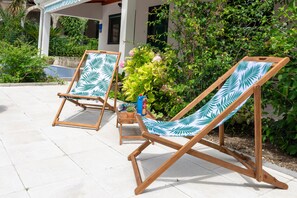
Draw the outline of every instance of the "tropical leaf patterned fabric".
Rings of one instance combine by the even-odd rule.
[[[147,128],[149,133],[164,136],[173,136],[177,137],[184,136],[192,136],[198,133],[214,119],[221,113],[231,104],[242,94],[262,77],[268,70],[271,67],[272,63],[247,61],[241,61],[232,75],[228,79],[224,84],[220,90],[214,95],[210,101],[193,114],[179,120],[168,122],[162,121],[158,121],[143,117],[143,121]],[[217,125],[218,126],[223,123],[235,114],[244,104],[248,100],[246,100],[234,110]]]
[[[91,96],[97,96],[101,97],[105,96],[105,95],[112,80],[112,74],[114,70],[116,61],[117,59],[117,55],[101,53],[89,53],[83,70],[80,78],[76,85],[69,93],[74,95]]]

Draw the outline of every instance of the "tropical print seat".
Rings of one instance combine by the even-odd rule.
[[[243,93],[248,89],[264,75],[269,69],[273,63],[261,62],[245,61],[241,61],[233,73],[224,84],[220,90],[201,108],[193,114],[179,120],[167,122],[163,121],[158,121],[154,120],[144,117],[142,118],[145,125],[149,132],[149,133],[164,136],[173,136],[177,137],[186,136],[193,136],[198,133],[231,104]],[[218,126],[227,120],[235,114],[244,104],[248,100],[246,100],[235,109],[227,116],[216,126]]]
[[[89,53],[83,70],[80,78],[76,85],[69,93],[73,95],[90,96],[96,96],[101,97],[105,96],[111,81],[112,75],[114,70],[114,66],[117,60],[117,54],[95,53]]]

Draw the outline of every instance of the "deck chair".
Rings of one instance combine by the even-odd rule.
[[[191,155],[239,173],[273,185],[274,186],[283,189],[288,189],[287,184],[281,182],[262,169],[262,145],[261,122],[261,86],[273,76],[284,66],[289,62],[289,58],[267,57],[245,57],[235,65],[190,103],[174,117],[168,122],[162,121],[158,121],[137,115],[137,120],[139,124],[142,134],[146,141],[127,157],[132,163],[137,185],[135,190],[135,194],[140,194],[154,181],[172,165],[186,153]],[[253,162],[249,157],[227,148],[224,144],[224,127],[223,123],[236,113],[239,109],[248,99],[252,94],[254,97],[254,117],[255,159]],[[153,141],[177,150],[172,156],[143,181],[141,176],[136,158],[144,149],[152,143]],[[217,158],[193,149],[192,148],[197,142],[215,149],[231,156],[241,162],[243,166],[238,166],[232,163]],[[182,118],[186,114],[216,88],[219,88],[218,92],[201,108],[194,113],[186,117]],[[216,127],[219,127],[219,143],[216,144],[203,139],[201,139]],[[174,142],[168,137],[185,137],[189,139],[186,144],[182,145]]]
[[[120,52],[98,51],[94,51],[86,50],[76,70],[68,88],[66,93],[58,93],[59,97],[64,98],[60,106],[52,124],[53,126],[57,125],[61,125],[81,127],[89,128],[99,130],[99,129],[104,112],[106,109],[110,110],[115,111],[117,99],[118,64],[120,57]],[[88,108],[97,109],[101,109],[97,122],[95,124],[91,124],[79,123],[67,121],[60,121],[59,117],[66,101],[66,100],[71,102],[78,106],[83,108],[84,110]],[[114,102],[113,106],[107,102],[109,93],[111,89],[113,80],[115,77],[115,87]],[[81,73],[81,68],[84,64],[84,66]],[[100,101],[100,104],[95,103]]]

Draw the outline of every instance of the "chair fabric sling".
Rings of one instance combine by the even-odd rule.
[[[117,55],[111,54],[105,54],[89,53],[83,71],[79,80],[77,83],[76,87],[73,88],[70,92],[70,94],[75,95],[90,96],[94,96],[103,97],[107,93],[108,87],[110,83],[114,69],[114,66],[117,60]]]
[[[53,122],[53,126],[57,125],[61,125],[83,127],[99,130],[104,111],[106,108],[114,111],[116,107],[116,98],[118,74],[118,64],[120,56],[120,52],[97,51],[93,51],[87,50],[83,56],[77,68],[72,80],[66,93],[58,93],[58,96],[64,98],[56,115]],[[59,121],[59,117],[62,110],[66,101],[66,100],[71,102],[85,109],[88,108],[102,109],[97,121],[95,125],[89,124],[80,123],[65,121]],[[110,105],[107,101],[114,77],[116,78],[115,88],[115,92],[114,105]],[[82,103],[81,100],[91,100],[98,101],[102,103],[102,105],[99,105],[91,103]],[[81,73],[81,68],[84,65],[83,69]],[[73,82],[77,80],[76,84]]]
[[[175,121],[167,122],[162,121],[158,121],[143,117],[143,121],[146,127],[151,134],[155,134],[163,136],[172,136],[177,137],[192,136],[200,131],[207,125],[216,117],[221,113],[233,102],[245,91],[250,87],[266,73],[272,64],[272,63],[263,62],[247,61],[242,61],[233,73],[218,92],[201,108],[193,114],[184,118]],[[219,125],[223,123],[235,114],[244,104],[248,100],[244,100],[246,101],[242,103],[226,117],[222,121]]]
[[[247,176],[254,178],[258,181],[262,181],[282,189],[288,189],[287,184],[279,181],[264,170],[262,166],[262,149],[261,104],[261,86],[277,73],[283,67],[289,62],[289,58],[267,57],[249,57],[245,57],[235,65],[175,116],[170,122],[158,121],[137,115],[136,117],[143,136],[147,140],[127,157],[132,163],[133,168],[137,185],[135,190],[135,194],[140,194],[154,181],[180,158],[186,153],[193,156],[207,161]],[[254,98],[254,116],[255,156],[255,161],[249,157],[235,151],[233,151],[224,146],[224,127],[223,123],[236,113],[253,94]],[[150,175],[144,181],[142,179],[136,157],[153,142],[156,142],[177,150],[174,154]],[[191,148],[198,143],[203,144],[233,157],[240,162],[244,166],[239,166]],[[216,88],[220,88],[218,92],[202,107],[194,113],[186,117],[182,118],[185,115],[208,95],[213,92]],[[203,139],[203,137],[209,133],[214,127],[219,127],[219,143],[217,144]],[[172,141],[170,137],[184,137],[190,140],[183,145],[176,142]]]

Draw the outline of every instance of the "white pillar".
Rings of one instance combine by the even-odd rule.
[[[128,56],[129,51],[134,47],[134,43],[135,25],[136,5],[136,0],[122,0],[121,22],[121,26],[120,43],[119,50],[122,54],[121,56],[121,60],[125,59],[124,58],[124,57]]]
[[[48,55],[49,50],[49,46],[50,30],[51,14],[45,12],[43,15],[42,27],[41,32],[41,41],[40,46],[41,54],[46,55]]]
[[[42,8],[40,8],[40,15],[39,28],[38,43],[39,56],[41,53],[42,37],[43,23],[44,13],[44,9]]]

